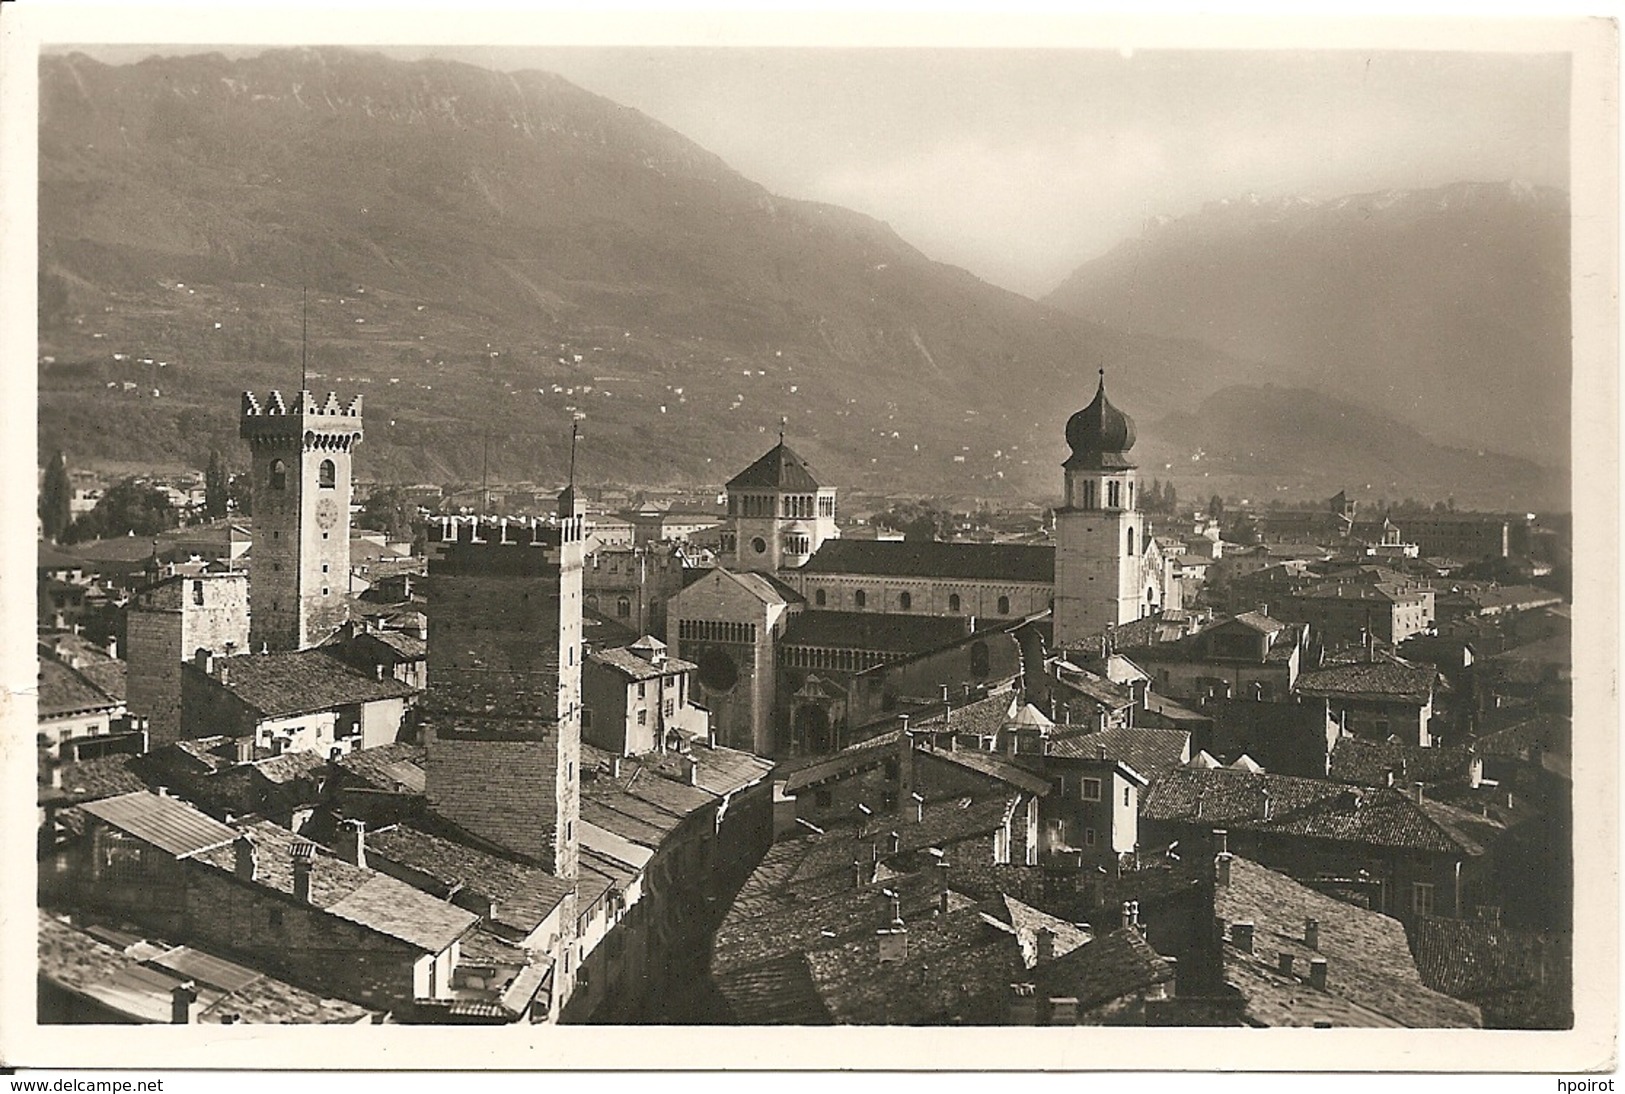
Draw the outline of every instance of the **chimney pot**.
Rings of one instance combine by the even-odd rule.
[[[1131,902],[1125,901],[1120,905],[1120,925],[1123,929],[1127,929],[1133,926],[1134,922],[1135,911]]]
[[[1278,956],[1278,970],[1284,975],[1292,975],[1295,958],[1293,954],[1285,951],[1281,951]]]
[[[344,822],[346,830],[343,847],[346,861],[363,869],[367,868],[365,829],[365,821],[360,819],[349,819]]]
[[[1234,856],[1225,850],[1216,855],[1216,884],[1222,888],[1228,888],[1231,882],[1232,863]]]
[[[1305,920],[1305,945],[1310,949],[1319,950],[1319,925],[1317,919],[1310,917]]]
[[[1213,834],[1219,845],[1219,853],[1228,853],[1228,833],[1226,829],[1214,829]]]
[[[1041,927],[1036,931],[1035,942],[1035,963],[1046,963],[1054,960],[1056,935],[1054,931],[1046,927]]]
[[[1237,921],[1230,926],[1232,944],[1241,951],[1251,953],[1254,946],[1255,926],[1252,921]]]
[[[1327,979],[1328,963],[1326,959],[1321,957],[1315,957],[1310,960],[1310,982],[1313,987],[1322,991],[1327,990]]]
[[[898,854],[900,851],[900,836],[898,832],[892,830],[888,837],[888,854]]]
[[[191,1024],[195,1021],[198,992],[195,981],[188,980],[171,988],[172,1001],[171,1024]]]
[[[252,839],[246,834],[242,834],[234,841],[235,861],[235,873],[238,877],[251,881],[256,880],[257,870],[256,848]]]
[[[1106,760],[1107,756],[1107,750],[1105,744],[1097,744],[1095,750],[1097,760],[1102,761]]]
[[[292,869],[293,879],[293,896],[298,902],[307,904],[311,902],[311,884],[312,864],[309,857],[296,857],[293,861]]]
[[[1414,800],[1418,805],[1424,802],[1424,784],[1421,782],[1414,782],[1412,786]]]

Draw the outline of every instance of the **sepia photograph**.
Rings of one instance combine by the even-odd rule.
[[[560,1066],[554,1046],[621,1044],[571,1066],[658,1066],[668,1043],[780,1045],[751,1066],[1217,1067],[1193,1047],[1259,1029],[1312,1031],[1285,1062],[1247,1041],[1239,1067],[1612,1068],[1617,1030],[1617,98],[1617,28],[1596,19],[1285,28],[1280,39],[1237,23],[968,22],[937,31],[827,21],[766,35],[746,16],[703,29],[471,17],[471,26],[287,28],[269,17],[54,22],[38,12],[7,43],[7,140],[38,173],[6,187],[8,287],[13,476],[8,542],[7,873],[6,931],[7,1066],[75,1066],[84,1026],[127,1027],[97,1053],[167,1066],[237,1044],[224,1066],[284,1067],[267,1027],[354,1027],[421,1055],[362,1067]],[[833,1027],[882,1027],[900,1055],[874,1055]],[[21,558],[36,557],[32,653]],[[1436,1062],[1386,1046],[1450,1045]],[[299,1066],[345,1065],[313,1048]]]

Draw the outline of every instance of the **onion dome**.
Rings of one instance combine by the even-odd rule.
[[[1071,468],[1102,469],[1125,469],[1133,466],[1125,456],[1136,440],[1133,420],[1110,403],[1106,396],[1103,368],[1099,388],[1093,401],[1069,419],[1064,433],[1073,453],[1064,466]]]

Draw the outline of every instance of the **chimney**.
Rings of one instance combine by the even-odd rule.
[[[915,792],[910,795],[915,804],[916,814],[916,823],[923,823],[923,815],[925,800],[919,793]]]
[[[113,659],[117,659],[118,655],[118,641],[116,637],[110,637],[107,641],[106,648],[107,656]]]
[[[947,914],[949,910],[950,878],[951,866],[947,858],[938,858],[933,868],[937,873],[937,882],[939,911],[943,914]]]
[[[1317,919],[1310,917],[1305,920],[1305,944],[1308,949],[1319,950],[1319,925]]]
[[[256,848],[252,839],[246,833],[238,836],[234,842],[235,860],[235,873],[237,877],[250,881],[256,880],[257,871]]]
[[[1097,761],[1105,761],[1107,757],[1107,747],[1103,744],[1097,744],[1095,748],[1096,758]]]
[[[1278,956],[1278,971],[1284,975],[1292,975],[1294,962],[1295,959],[1293,954],[1285,951],[1281,951]]]
[[[1262,819],[1266,820],[1270,820],[1272,815],[1272,800],[1269,792],[1267,788],[1261,788],[1262,798]]]
[[[1252,921],[1237,921],[1230,926],[1232,944],[1240,951],[1251,953],[1254,946],[1255,926]]]
[[[683,773],[686,784],[692,787],[698,786],[698,762],[693,756],[684,756],[683,761]]]
[[[311,902],[312,850],[309,845],[298,845],[294,851],[292,865],[293,879],[293,895],[296,901],[307,904]]]
[[[254,748],[254,739],[251,735],[234,739],[234,754],[237,763],[248,763],[253,760]]]
[[[229,667],[222,658],[216,664],[215,674],[218,681],[223,685],[229,684]]]
[[[183,983],[175,985],[171,990],[172,1003],[171,1024],[186,1025],[194,1023],[197,1013],[198,990],[195,981],[189,979]]]
[[[1122,929],[1129,929],[1135,925],[1135,910],[1133,902],[1124,901],[1120,907],[1120,925]]]
[[[906,959],[908,948],[907,928],[900,918],[895,918],[889,927],[877,930],[878,960],[881,964],[897,963]]]
[[[199,670],[211,676],[214,674],[215,660],[212,651],[205,648],[199,648],[194,654],[194,666]]]
[[[1424,800],[1424,783],[1415,781],[1412,785],[1413,799],[1417,804],[1422,804]]]
[[[1232,864],[1234,856],[1227,851],[1221,851],[1216,857],[1216,885],[1221,888],[1229,888],[1231,881]]]
[[[1312,986],[1317,989],[1323,991],[1327,990],[1327,979],[1328,963],[1326,959],[1321,957],[1311,958],[1309,979]]]
[[[861,889],[871,881],[873,876],[873,864],[865,861],[861,858],[855,856],[852,863],[854,878],[854,889]]]
[[[1030,983],[1011,984],[1011,992],[1008,1025],[1033,1026],[1037,1024],[1038,1015],[1037,998],[1034,985]]]
[[[1228,833],[1226,829],[1213,829],[1213,835],[1219,846],[1219,853],[1223,854],[1228,853]]]
[[[367,868],[365,831],[366,825],[363,819],[348,819],[343,822],[342,843],[341,849],[343,858],[348,862],[361,868]]]
[[[611,758],[610,764],[611,766],[611,774],[613,778],[619,779],[622,774],[622,756],[616,755]]]
[[[1052,997],[1049,1001],[1049,1024],[1053,1026],[1076,1026],[1078,1017],[1078,999],[1074,997]]]
[[[900,836],[898,832],[893,831],[888,834],[887,845],[887,854],[894,855],[900,853]]]
[[[1035,943],[1035,964],[1043,964],[1054,960],[1056,935],[1054,931],[1047,927],[1041,927],[1036,930]]]

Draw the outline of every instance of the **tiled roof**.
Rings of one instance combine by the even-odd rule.
[[[717,985],[736,1022],[764,1025],[820,1026],[833,1024],[834,1020],[825,1006],[814,983],[804,953],[793,952],[753,966],[736,970],[717,978]]]
[[[424,793],[426,750],[422,745],[405,742],[394,742],[343,754],[337,760],[338,765],[345,771],[382,790]]]
[[[1271,635],[1285,628],[1287,624],[1281,621],[1255,611],[1239,613],[1233,617],[1233,622],[1261,634]]]
[[[229,844],[236,838],[236,831],[175,798],[148,793],[144,790],[86,803],[80,808],[111,826],[152,845],[177,858],[186,858]]]
[[[1320,780],[1230,770],[1184,767],[1169,771],[1156,778],[1141,799],[1141,820],[1192,824],[1452,855],[1471,854],[1473,850],[1440,826],[1423,808],[1397,790],[1388,787],[1356,788]],[[1270,806],[1270,817],[1265,818],[1266,789]]]
[[[449,889],[461,885],[497,902],[493,920],[527,933],[535,929],[573,889],[571,883],[559,879],[538,868],[502,858],[404,824],[366,833],[365,838],[369,857],[376,855],[428,876]]]
[[[357,1024],[368,1018],[369,1011],[344,1001],[319,996],[252,969],[243,968],[188,947],[171,948],[143,942],[127,948],[110,945],[42,910],[38,911],[39,975],[62,987],[130,1015],[168,1023],[172,988],[191,978],[200,985],[198,1022],[210,1025],[228,1020],[252,1024]],[[144,965],[139,954],[155,949],[161,951]],[[228,978],[215,975],[225,969],[236,973]],[[213,982],[229,978],[229,985]]]
[[[38,713],[41,718],[56,717],[74,713],[94,711],[119,706],[121,701],[113,698],[94,685],[82,675],[66,665],[49,658],[42,658],[38,665],[39,688],[38,693]]]
[[[1156,718],[1163,719],[1178,725],[1187,725],[1198,726],[1211,723],[1212,719],[1207,715],[1191,709],[1180,703],[1151,691],[1147,691],[1145,697],[1145,711]]]
[[[1404,928],[1396,919],[1318,893],[1284,876],[1238,856],[1232,859],[1230,885],[1216,887],[1214,914],[1227,922],[1250,921],[1254,924],[1254,955],[1248,959],[1227,944],[1227,967],[1235,973],[1237,961],[1268,966],[1268,970],[1254,969],[1249,981],[1237,985],[1250,995],[1257,991],[1259,1004],[1274,1003],[1277,1012],[1264,1016],[1277,1025],[1312,1025],[1317,1014],[1315,1002],[1331,996],[1404,1026],[1419,1028],[1479,1026],[1477,1009],[1424,986],[1412,957]],[[1308,986],[1309,960],[1318,956],[1328,960],[1327,992],[1321,992]],[[1287,978],[1274,971],[1278,952],[1293,953],[1296,976]],[[1318,948],[1311,950],[1304,942],[1305,923],[1310,917],[1318,922]],[[1346,1014],[1330,1019],[1341,1024],[1385,1024],[1379,1021],[1362,1022]],[[1298,1006],[1282,1008],[1281,1004],[1295,1000]]]
[[[91,801],[147,790],[147,783],[132,771],[130,763],[138,758],[127,754],[116,754],[59,765],[61,800],[71,803]]]
[[[1294,690],[1305,696],[1336,699],[1365,698],[1381,701],[1425,704],[1432,695],[1439,672],[1433,666],[1412,664],[1391,655],[1379,654],[1375,660],[1333,664],[1305,672],[1299,677]]]
[[[784,790],[792,794],[830,779],[882,764],[889,758],[898,755],[897,749],[903,730],[897,728],[853,744],[826,758],[790,769],[787,765],[781,767],[781,771],[788,771]]]
[[[1131,728],[1127,729],[1111,729],[1070,737],[1058,738],[1050,743],[1049,755],[1090,759],[1097,757],[1100,746],[1106,748],[1106,759],[1122,762],[1150,779],[1189,760],[1191,735],[1187,731]]]
[[[793,618],[778,642],[779,647],[802,646],[850,649],[890,653],[914,654],[936,649],[968,636],[968,619],[962,617],[823,610],[806,610]]]
[[[1536,748],[1564,755],[1570,754],[1572,743],[1572,719],[1560,715],[1542,714],[1478,737],[1474,745],[1482,755],[1505,756],[1521,756]]]
[[[326,768],[327,760],[321,754],[310,751],[295,751],[255,761],[252,766],[265,779],[275,784],[284,784],[301,779],[309,779],[317,772]]]
[[[1572,1029],[1572,940],[1566,935],[1512,930],[1495,923],[1420,916],[1411,931],[1417,967],[1424,983],[1436,990],[1476,1004],[1482,1009],[1487,1028]]]
[[[1131,689],[1091,672],[1084,670],[1057,665],[1054,678],[1068,690],[1076,692],[1108,710],[1117,710],[1133,705],[1133,693]]]
[[[668,656],[659,666],[625,648],[596,649],[588,657],[589,662],[615,671],[631,680],[647,680],[694,671],[697,666],[690,662]]]
[[[1156,952],[1140,931],[1132,928],[1119,928],[1032,970],[1036,989],[1049,997],[1075,997],[1081,1010],[1090,1009],[1174,980],[1174,966]]]
[[[379,679],[348,666],[323,648],[290,652],[240,655],[215,661],[229,674],[222,687],[266,717],[286,716],[379,700],[413,696],[414,688],[391,677]]]
[[[800,571],[806,574],[858,574],[872,576],[942,578],[999,582],[1054,583],[1054,548],[1045,546],[948,542],[833,539],[826,541]]]
[[[425,659],[427,650],[427,641],[413,634],[392,630],[367,632],[363,637],[389,648],[401,661],[412,661]]]
[[[1338,739],[1331,754],[1329,776],[1334,781],[1371,786],[1388,785],[1389,773],[1393,774],[1393,784],[1402,788],[1416,781],[1431,784],[1448,783],[1466,783],[1473,760],[1473,753],[1466,748],[1424,747],[1400,743],[1371,741],[1362,738],[1344,737]]]
[[[695,788],[709,795],[720,797],[740,791],[762,780],[774,767],[773,762],[746,751],[710,745],[704,741],[692,741],[685,756],[696,763]],[[639,757],[635,762],[670,780],[683,782],[684,754],[667,752]]]
[[[727,490],[816,491],[820,486],[806,461],[782,441],[726,483]]]
[[[332,914],[430,953],[438,953],[469,930],[479,919],[472,913],[431,896],[403,882],[319,852],[311,855],[310,903]],[[296,845],[311,846],[293,833],[268,822],[258,822],[245,830],[256,846],[256,883],[290,895],[293,891],[293,858]],[[227,872],[235,871],[235,849],[227,843],[203,854],[199,859]]]
[[[969,748],[945,750],[941,749],[926,750],[920,754],[943,761],[1009,785],[1014,788],[1038,795],[1046,795],[1052,787],[1048,780],[991,753]]]

